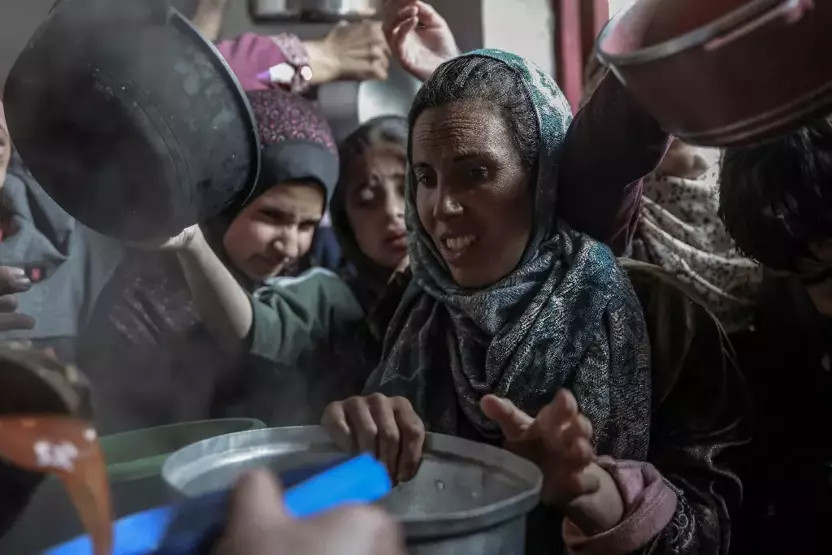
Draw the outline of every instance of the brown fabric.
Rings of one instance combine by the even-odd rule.
[[[653,408],[648,461],[656,467],[676,493],[678,502],[673,518],[663,531],[636,553],[655,554],[727,554],[730,546],[732,513],[740,506],[743,488],[730,466],[735,448],[747,442],[749,434],[745,420],[749,409],[747,389],[736,367],[732,349],[720,324],[691,289],[658,267],[635,261],[622,261],[642,304],[651,342],[653,389]]]
[[[642,178],[656,169],[668,147],[670,138],[639,105],[612,73],[607,73],[591,98],[575,117],[567,133],[559,175],[558,214],[575,229],[609,245],[617,256],[621,256],[628,251],[638,222],[642,193]]]

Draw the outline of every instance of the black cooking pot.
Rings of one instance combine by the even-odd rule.
[[[244,202],[252,190],[259,171],[259,142],[254,118],[242,88],[217,50],[166,0],[64,0],[58,3],[19,57],[7,79],[4,99],[10,131],[16,148],[38,181],[56,202],[81,222],[104,234],[128,240],[142,240],[170,236],[233,205]]]

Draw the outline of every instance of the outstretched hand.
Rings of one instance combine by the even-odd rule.
[[[487,417],[499,425],[504,436],[507,449],[537,464],[543,473],[542,501],[555,507],[587,533],[594,534],[608,530],[617,524],[623,516],[623,501],[611,476],[594,462],[596,457],[591,444],[593,429],[588,419],[580,413],[574,396],[567,389],[561,389],[550,404],[546,406],[533,418],[515,406],[511,401],[491,395],[482,398],[481,407]]]
[[[577,497],[597,491],[599,486],[597,478],[586,471],[596,457],[590,443],[592,435],[592,426],[588,419],[579,413],[574,396],[566,390],[560,390],[551,404],[545,406],[534,419],[515,406],[511,401],[490,395],[483,398],[481,405],[485,415],[499,425],[506,441],[506,448],[536,463],[544,472],[544,480],[542,496],[545,503],[553,504],[562,508]]]
[[[452,32],[444,18],[430,5],[419,0],[389,0],[384,7],[384,33],[391,50],[404,69],[422,81],[426,81],[439,65],[459,55],[459,50]]]
[[[304,42],[310,58],[313,84],[320,84],[332,81],[342,81],[386,80],[388,76],[390,57],[390,53],[380,22],[370,21],[354,23],[343,23],[335,26],[323,40]]]

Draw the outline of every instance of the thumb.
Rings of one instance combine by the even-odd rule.
[[[515,441],[520,439],[535,420],[515,406],[509,399],[500,398],[494,395],[487,395],[481,401],[481,407],[486,416],[499,425],[503,434],[508,441]]]
[[[421,1],[417,1],[416,4],[418,8],[418,18],[419,22],[426,27],[447,27],[447,22],[436,10],[433,6]]]
[[[237,482],[231,494],[229,506],[228,530],[243,529],[268,529],[272,527],[289,521],[290,517],[286,514],[283,503],[282,489],[271,473],[264,469],[257,469],[242,476]]]

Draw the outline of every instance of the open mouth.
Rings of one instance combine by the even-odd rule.
[[[440,238],[440,249],[447,263],[452,263],[458,261],[478,242],[478,238],[473,235],[465,235],[453,236],[447,235]]]

